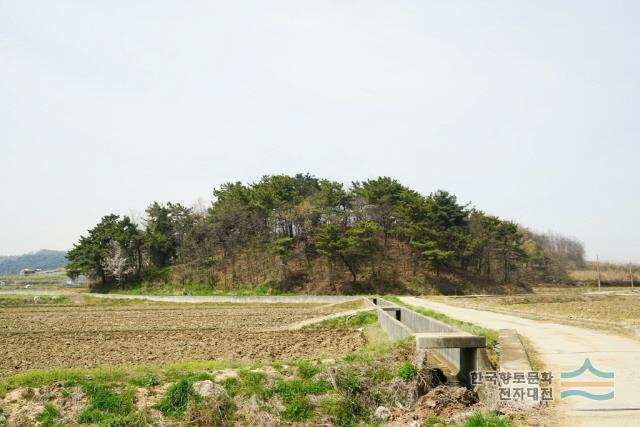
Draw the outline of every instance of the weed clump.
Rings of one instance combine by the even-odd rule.
[[[303,378],[308,379],[312,378],[322,371],[322,367],[315,365],[309,361],[305,359],[298,362],[297,364],[298,370],[298,374]]]
[[[184,417],[192,425],[196,425],[205,427],[210,426],[227,426],[232,420],[235,407],[231,398],[224,388],[218,385],[212,388],[213,392],[209,395],[198,395],[194,389],[194,384],[198,381],[203,381],[208,382],[209,375],[195,375],[180,380],[167,389],[162,400],[155,406],[166,416],[174,418]]]
[[[119,392],[110,389],[103,385],[97,384],[93,382],[85,382],[82,385],[83,392],[89,397],[90,402],[86,409],[80,415],[78,421],[85,424],[97,424],[101,426],[135,426],[141,424],[137,420],[137,416],[133,413],[135,408],[133,404],[133,394],[130,389]]]
[[[157,407],[165,416],[174,417],[184,414],[190,399],[196,396],[192,389],[193,380],[186,378],[179,381],[168,388],[163,398]]]
[[[413,363],[409,362],[405,362],[398,368],[398,377],[405,381],[411,381],[416,378],[418,374],[418,370]]]
[[[56,426],[56,421],[60,416],[60,412],[51,404],[46,404],[43,410],[36,418],[36,419],[40,424],[41,427],[52,427]]]
[[[377,316],[375,312],[371,311],[366,311],[351,315],[338,317],[324,320],[306,327],[308,329],[357,329],[377,322]]]
[[[460,425],[460,427],[511,427],[511,420],[504,418],[502,418],[492,413],[487,414],[477,413],[464,419]]]

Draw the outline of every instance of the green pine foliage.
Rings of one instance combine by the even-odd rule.
[[[437,191],[425,196],[388,177],[355,182],[348,188],[340,183],[305,174],[266,176],[254,184],[226,183],[213,191],[214,199],[208,209],[195,209],[172,203],[151,203],[140,225],[125,216],[107,215],[81,239],[68,254],[67,272],[72,278],[84,273],[106,289],[138,286],[180,284],[186,289],[199,288],[230,291],[260,287],[285,292],[324,286],[324,291],[375,292],[386,286],[424,286],[428,281],[442,282],[458,277],[460,282],[481,281],[484,285],[525,284],[534,280],[562,280],[567,275],[564,266],[580,264],[583,252],[581,243],[557,236],[538,235],[518,225],[458,202],[456,196],[445,191]]]

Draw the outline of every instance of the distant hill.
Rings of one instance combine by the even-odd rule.
[[[67,251],[59,251],[43,249],[33,253],[15,256],[0,256],[0,275],[11,275],[18,274],[21,270],[26,268],[48,270],[64,267],[67,263],[65,256]]]

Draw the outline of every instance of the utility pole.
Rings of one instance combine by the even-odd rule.
[[[597,256],[596,266],[597,266],[598,284],[598,291],[600,291],[601,287],[601,276],[599,262],[599,257]]]
[[[631,286],[632,290],[634,287],[634,280],[632,268],[630,263],[629,265],[629,270]]]

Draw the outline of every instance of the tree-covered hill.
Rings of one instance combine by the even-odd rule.
[[[227,183],[214,190],[212,203],[207,210],[197,210],[174,203],[149,205],[142,223],[137,224],[127,217],[107,215],[81,239],[69,253],[67,270],[71,276],[85,274],[107,287],[125,287],[143,282],[151,285],[160,283],[201,284],[214,289],[234,290],[262,286],[282,292],[329,292],[342,293],[383,291],[456,292],[470,286],[483,287],[525,286],[536,281],[556,281],[565,279],[567,269],[583,263],[584,250],[579,242],[556,235],[538,235],[519,225],[458,202],[455,196],[445,191],[437,191],[425,196],[388,177],[353,183],[347,188],[341,183],[304,174],[267,176],[253,184]]]
[[[0,256],[0,275],[13,275],[17,274],[22,270],[27,268],[32,269],[50,270],[64,267],[67,263],[67,259],[65,258],[66,252],[64,251],[47,250],[43,249],[36,252],[17,256]]]

